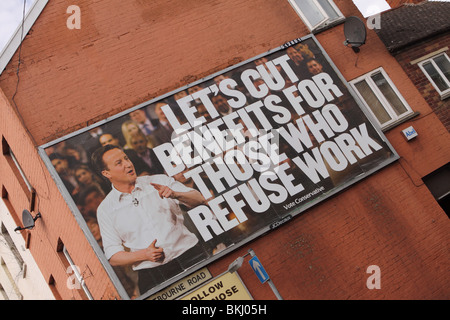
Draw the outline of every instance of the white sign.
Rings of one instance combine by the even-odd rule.
[[[403,130],[402,129],[402,134],[403,133],[405,137],[408,141],[414,138],[418,135],[414,128],[411,126],[407,128]]]

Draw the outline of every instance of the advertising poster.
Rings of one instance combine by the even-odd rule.
[[[74,215],[81,217],[97,242],[102,262],[110,264],[130,298],[148,296],[247,242],[290,220],[296,215],[394,161],[399,157],[379,130],[375,128],[324,51],[313,36],[308,36],[142,105],[43,147],[49,168],[76,208]]]

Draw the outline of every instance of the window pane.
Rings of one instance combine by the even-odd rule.
[[[15,165],[19,172],[29,191],[32,191],[33,189],[31,185],[23,171],[20,165],[17,160],[17,159],[13,153],[12,150],[8,150],[10,151],[11,160],[12,159]]]
[[[329,17],[330,20],[333,20],[339,17],[339,15],[330,3],[330,0],[318,0],[318,1],[322,7]]]
[[[436,57],[434,60],[437,65],[449,82],[450,80],[450,63],[446,56],[444,55],[443,55]]]
[[[407,109],[398,96],[387,81],[381,72],[375,74],[371,76],[372,79],[380,90],[390,105],[397,115],[398,116],[408,111]]]
[[[369,86],[365,80],[355,83],[355,86],[361,95],[380,123],[382,125],[392,119],[391,118],[375,94]]]
[[[320,22],[326,18],[323,14],[319,9],[313,0],[295,0],[295,2],[304,15],[305,15],[309,22],[313,27],[320,23]]]
[[[440,91],[444,91],[449,88],[448,87],[444,80],[439,74],[431,62],[427,62],[423,64],[423,66],[426,71]]]

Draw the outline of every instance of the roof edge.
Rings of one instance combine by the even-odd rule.
[[[2,74],[4,70],[12,58],[22,42],[40,15],[44,8],[47,4],[49,0],[36,0],[30,8],[27,13],[23,25],[23,37],[21,40],[22,32],[22,24],[19,25],[6,45],[3,50],[0,54],[0,74]]]
[[[399,45],[387,46],[386,47],[390,53],[394,54],[408,47],[412,46],[425,40],[428,40],[437,36],[448,33],[450,30],[450,26],[442,30],[439,30],[435,32],[429,34],[423,37],[416,39],[413,41]]]

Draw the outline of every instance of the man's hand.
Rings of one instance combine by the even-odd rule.
[[[154,183],[150,183],[158,192],[161,199],[164,198],[175,198],[175,192],[167,186]]]
[[[142,262],[143,261],[161,262],[164,260],[165,256],[163,248],[156,247],[156,238],[147,248],[132,252],[125,251],[121,251],[116,253],[111,257],[109,261],[112,266],[123,266]]]
[[[145,249],[145,254],[146,260],[148,260],[154,262],[161,262],[163,261],[165,257],[164,253],[163,248],[156,247],[156,244],[157,240],[155,239],[150,245],[150,246]]]
[[[185,192],[177,192],[173,190],[167,186],[154,183],[150,183],[158,192],[161,199],[166,198],[176,199],[176,200],[190,208],[203,204],[205,204],[206,200],[200,192],[196,190],[193,190]]]

